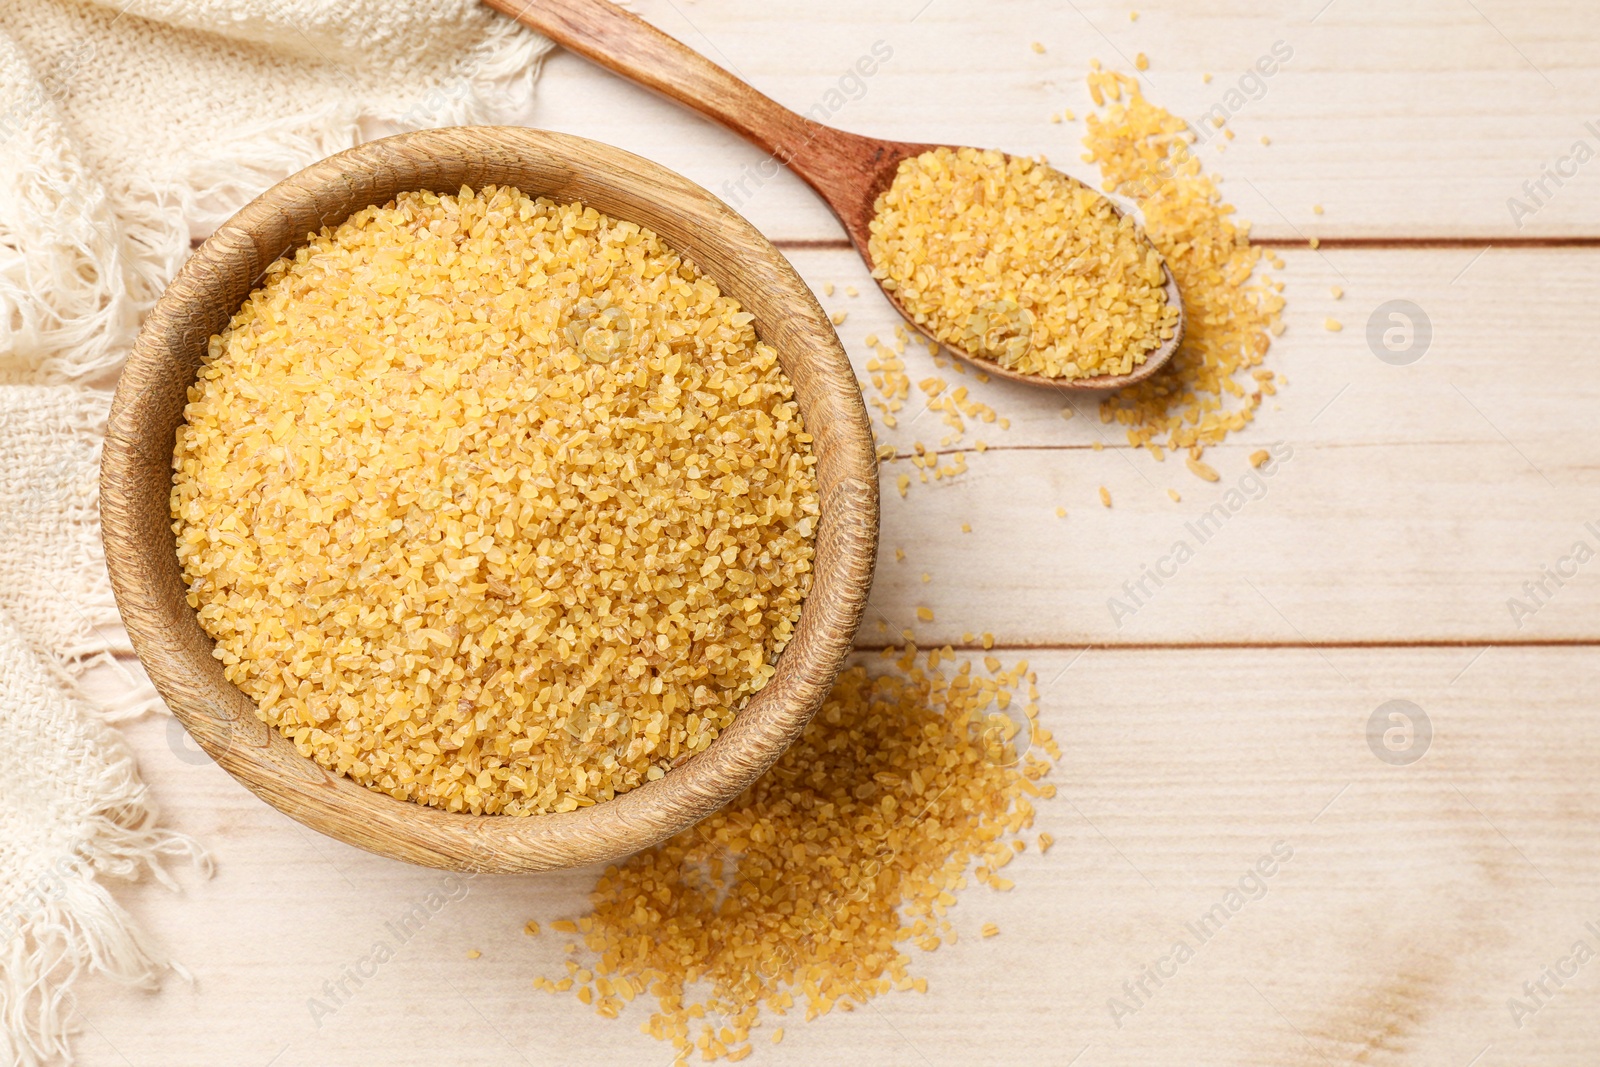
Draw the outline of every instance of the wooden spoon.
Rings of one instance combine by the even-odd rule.
[[[877,197],[889,186],[901,161],[944,146],[884,140],[849,133],[814,121],[784,107],[638,17],[604,0],[483,0],[488,6],[517,20],[579,55],[724,125],[762,148],[808,183],[838,216],[855,248],[870,267],[869,235]],[[1075,379],[1054,378],[1009,370],[983,355],[947,346],[952,352],[995,376],[1064,390],[1102,392],[1150,378],[1171,356],[1181,341],[1184,326],[1181,295],[1169,268],[1163,263],[1168,303],[1180,311],[1173,336],[1128,374]],[[910,325],[937,342],[889,290],[883,293]]]

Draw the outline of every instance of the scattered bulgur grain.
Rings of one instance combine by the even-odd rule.
[[[188,595],[230,678],[304,755],[377,791],[454,811],[518,815],[577,809],[631,789],[707,746],[772,674],[808,588],[818,508],[811,443],[773,349],[756,338],[749,314],[647,228],[492,185],[451,195],[412,191],[358,213],[277,262],[210,347],[176,436],[171,513]]]
[[[1070,379],[1129,372],[1171,336],[1179,311],[1167,305],[1161,259],[1128,216],[1119,215],[1103,195],[1047,167],[994,151],[939,148],[901,162],[891,186],[877,198],[869,243],[874,276],[913,314],[915,322],[945,343],[1017,371]]]
[[[916,616],[919,621],[928,622],[934,621],[934,614],[931,609],[924,606],[919,606],[916,610]]]
[[[987,939],[997,936],[1000,932],[997,924],[991,922],[983,925],[981,929],[981,936]]]
[[[842,310],[832,313],[831,320],[835,326],[842,325],[847,319],[848,312]]]
[[[475,960],[481,958],[482,954],[480,950],[474,949],[470,949],[466,954],[468,959]]]
[[[1272,142],[1269,136],[1263,135],[1260,139],[1260,143],[1265,146],[1270,146]]]
[[[1140,71],[1146,71],[1149,67],[1149,61],[1147,56],[1141,52],[1136,55],[1134,62],[1135,68]]]
[[[1144,98],[1137,78],[1116,72],[1092,71],[1089,85],[1116,84],[1125,100],[1089,117],[1085,142],[1088,161],[1098,163],[1107,190],[1134,198],[1142,208],[1146,233],[1163,256],[1184,295],[1186,328],[1183,341],[1163,371],[1102,401],[1101,408],[1131,432],[1130,439],[1149,450],[1202,449],[1249,425],[1264,397],[1277,389],[1270,371],[1243,384],[1238,377],[1261,367],[1284,303],[1269,278],[1253,278],[1263,252],[1249,244],[1248,229],[1221,198],[1214,180],[1204,174],[1192,150],[1185,121]]]
[[[965,522],[961,524],[961,531],[964,533],[972,533],[972,528],[970,524]]]
[[[1098,490],[1098,494],[1101,502],[1104,507],[1109,508],[1112,506],[1111,496],[1108,488],[1101,486]]]
[[[831,296],[835,294],[835,284],[831,282],[826,282],[823,286],[824,295]]]
[[[1320,237],[1312,236],[1308,242],[1309,248],[1313,250],[1320,248]]]
[[[1325,214],[1322,204],[1314,204],[1312,208],[1314,214],[1319,215]]]
[[[1174,502],[1181,502],[1181,494],[1176,489],[1170,488],[1167,491],[1170,499]]]
[[[1049,118],[1049,121],[1053,124],[1059,124],[1063,121],[1061,113],[1052,113]]]
[[[923,584],[927,584],[931,582],[931,573],[927,572],[923,572],[921,576],[921,581]]]
[[[540,932],[540,928],[537,922],[530,920],[524,927],[524,933],[530,936],[537,936]]]
[[[859,291],[854,285],[847,285],[845,288],[845,296],[853,298],[859,296]]]
[[[1269,451],[1263,449],[1252,452],[1248,461],[1251,467],[1258,469],[1268,462],[1271,459]]]
[[[1343,328],[1342,323],[1334,318],[1329,317],[1325,319],[1324,327],[1329,332],[1340,332]]]
[[[1067,509],[1062,506],[1058,506],[1055,510],[1056,516],[1059,518],[1065,518],[1067,515]]]
[[[1331,286],[1330,293],[1333,300],[1340,300],[1344,294],[1344,290],[1338,286]]]
[[[1190,455],[1186,460],[1186,464],[1192,473],[1209,482],[1216,482],[1220,480],[1220,475],[1215,469],[1205,462]]]
[[[981,636],[981,645],[984,650],[990,650],[994,647],[995,641],[994,634],[985,631]]]
[[[1069,109],[1063,112],[1064,118],[1068,121],[1075,121],[1075,114],[1076,113]]]
[[[783,1027],[777,1027],[774,1031],[771,1038],[771,1044],[779,1044],[783,1039],[785,1031]]]
[[[1036,53],[1043,54],[1046,50],[1045,45],[1040,42],[1036,41],[1031,44],[1032,50]]]
[[[1202,79],[1204,84],[1209,84],[1213,79],[1213,75],[1210,73],[1203,73]]]
[[[911,976],[907,942],[929,950],[955,938],[946,916],[974,863],[991,889],[1007,890],[1013,883],[992,873],[1016,854],[1012,839],[1032,826],[1038,779],[1048,774],[1060,748],[1036,722],[1000,711],[998,697],[1015,689],[1027,665],[992,679],[920,666],[915,651],[887,649],[891,672],[873,677],[862,666],[847,667],[805,732],[771,770],[731,804],[680,835],[605,870],[590,895],[591,913],[582,919],[586,968],[569,959],[568,969],[595,980],[578,986],[579,1000],[614,1018],[616,999],[592,990],[621,982],[656,999],[644,1031],[672,1045],[681,1059],[697,1051],[703,1061],[742,1056],[762,1013],[803,1008],[807,1019],[856,1007],[893,990],[927,991],[927,979]]]
[[[1137,21],[1139,17],[1139,12],[1136,10],[1130,10],[1129,15],[1129,21]]]

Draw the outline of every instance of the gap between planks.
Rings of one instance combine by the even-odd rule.
[[[1485,235],[1476,237],[1393,237],[1375,236],[1331,237],[1319,238],[1319,249],[1377,249],[1452,249],[1491,246],[1503,249],[1600,248],[1600,235],[1547,236],[1543,237],[1529,236]],[[805,251],[848,251],[853,247],[847,238],[771,238],[772,244],[780,250]],[[1309,241],[1298,238],[1251,238],[1251,245],[1266,248],[1309,248]],[[204,237],[191,238],[191,249],[197,248],[205,241]]]
[[[1600,637],[1573,637],[1544,639],[1463,638],[1421,639],[1356,639],[1317,641],[1252,641],[1084,642],[995,643],[987,650],[979,643],[912,641],[921,650],[947,647],[957,652],[1073,652],[1092,650],[1121,652],[1263,650],[1267,651],[1516,648],[1543,648],[1600,649]],[[887,648],[903,649],[906,642],[857,642],[853,650],[858,653],[880,652]]]
[[[1486,235],[1475,237],[1393,237],[1377,236],[1319,237],[1318,250],[1341,250],[1477,249],[1487,246],[1502,249],[1600,248],[1600,235],[1549,236],[1545,237],[1525,236]],[[847,251],[853,248],[848,239],[841,237],[810,239],[771,239],[774,246],[783,251]],[[1310,248],[1309,241],[1301,238],[1253,238],[1249,239],[1252,246],[1266,248]]]

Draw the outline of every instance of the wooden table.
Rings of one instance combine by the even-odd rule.
[[[1207,456],[1224,476],[1216,486],[1129,449],[1085,405],[1064,422],[1059,398],[996,382],[973,389],[1012,421],[962,478],[884,496],[884,556],[863,643],[933,607],[924,642],[986,631],[1038,669],[1046,724],[1063,743],[1059,795],[1039,816],[1059,844],[1014,863],[1014,891],[969,890],[954,912],[961,942],[915,961],[931,988],[789,1028],[779,1048],[759,1040],[753,1061],[768,1064],[1386,1065],[1593,1067],[1600,1055],[1600,745],[1600,434],[1600,366],[1591,353],[1600,323],[1600,161],[1600,10],[1553,0],[1224,0],[1119,2],[639,0],[642,14],[792,106],[811,107],[879,40],[894,54],[832,117],[859,131],[1040,152],[1080,176],[1078,124],[1050,124],[1051,112],[1089,109],[1082,76],[1091,56],[1124,69],[1148,53],[1147,94],[1179,114],[1198,118],[1281,41],[1293,55],[1230,111],[1237,140],[1199,153],[1256,234],[1288,260],[1288,329],[1269,357],[1290,384],[1249,430]],[[122,894],[127,906],[196,978],[145,994],[92,983],[80,1001],[84,1064],[666,1064],[671,1051],[640,1034],[641,1002],[619,1023],[530,988],[533,975],[559,973],[562,936],[523,937],[522,924],[578,914],[596,871],[453,882],[319,838],[261,804],[187,745],[174,724],[155,718],[127,729],[168,821],[211,846],[218,872],[175,893],[145,884]],[[787,173],[737,192],[757,150],[567,55],[550,59],[529,124],[579,133],[643,153],[734,199],[847,318],[840,334],[859,364],[894,321],[821,203]],[[1107,606],[1247,472],[1246,455],[1277,441],[1293,456],[1133,614],[1115,620]],[[314,1020],[307,1003],[366,957],[392,919],[441,888],[454,897],[334,1014]],[[1405,366],[1379,359],[1367,333],[1388,301],[1409,301],[1432,326],[1426,354]],[[1368,741],[1374,713],[1393,700],[1422,709],[1432,736],[1412,732],[1409,763]],[[941,433],[912,407],[885,439],[903,447]],[[1248,899],[1195,934],[1244,878]],[[1258,883],[1245,877],[1275,848],[1289,857]]]

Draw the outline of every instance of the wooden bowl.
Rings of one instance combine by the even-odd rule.
[[[146,670],[173,712],[207,753],[251,791],[308,827],[373,852],[432,867],[480,872],[527,872],[619,859],[679,832],[739,795],[795,740],[823,701],[852,646],[871,584],[878,529],[877,468],[869,422],[855,377],[829,320],[789,263],[745,220],[699,186],[640,157],[581,138],[519,128],[469,127],[415,133],[380,140],[324,160],[271,188],[234,216],[195,252],[147,317],[116,390],[102,463],[102,517],[107,563],[123,620]],[[610,215],[652,228],[739,300],[791,379],[816,452],[821,506],[812,588],[774,676],[707,750],[621,797],[571,812],[524,817],[459,815],[391,797],[321,768],[257,717],[255,703],[227,679],[185,596],[169,512],[175,435],[210,337],[222,330],[271,263],[319,229],[410,189],[447,192],[494,183],[564,202],[580,201]]]

